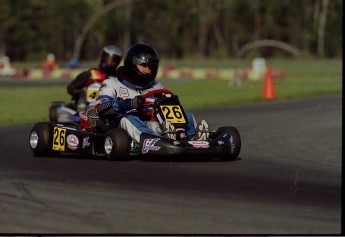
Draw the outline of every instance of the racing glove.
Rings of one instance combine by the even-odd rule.
[[[144,106],[145,100],[144,96],[140,95],[139,95],[135,97],[134,97],[131,102],[131,107],[134,109],[138,109],[136,110],[143,108]]]
[[[125,113],[130,110],[135,109],[139,109],[143,108],[145,100],[145,99],[142,95],[138,95],[140,96],[137,96],[132,99],[127,99],[123,100],[122,98],[117,98],[113,100],[110,100],[106,99],[101,101],[95,106],[98,113],[100,117],[103,117],[109,115],[120,115]]]
[[[112,106],[115,111],[119,113],[124,113],[133,109],[137,109],[138,110],[144,107],[145,99],[142,95],[138,95],[140,96],[137,96],[132,99],[127,99],[117,98],[112,102]]]
[[[138,95],[132,99],[127,99],[123,100],[121,99],[117,99],[117,104],[119,105],[120,103],[120,107],[125,109],[127,111],[134,109],[136,109],[138,110],[144,107],[145,99],[142,95]]]
[[[104,117],[114,115],[116,114],[116,112],[113,107],[112,102],[111,100],[106,100],[108,99],[100,101],[95,105],[95,108],[97,112],[100,117]]]

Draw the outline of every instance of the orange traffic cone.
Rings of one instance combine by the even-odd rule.
[[[274,99],[276,97],[275,92],[274,83],[272,77],[272,71],[270,67],[267,67],[266,70],[265,80],[264,80],[263,97],[265,99]]]

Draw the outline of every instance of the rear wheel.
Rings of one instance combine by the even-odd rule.
[[[42,123],[36,123],[32,129],[31,130],[29,139],[30,147],[34,154],[39,157],[43,156],[54,155],[60,154],[57,152],[52,151],[50,146],[49,145],[49,140],[50,134],[49,127],[49,123],[45,122],[40,122]]]
[[[57,122],[57,118],[58,116],[57,109],[60,107],[58,106],[54,105],[50,107],[49,110],[49,121],[53,122]]]
[[[57,122],[58,117],[58,113],[57,111],[59,107],[65,106],[65,103],[63,102],[52,102],[50,107],[49,108],[49,121],[52,122]]]
[[[107,131],[104,142],[104,151],[105,149],[106,158],[110,160],[124,160],[128,158],[130,150],[131,146],[130,148],[131,139],[127,132],[123,129],[119,128],[114,128]]]
[[[223,160],[233,160],[237,158],[240,152],[241,148],[241,138],[238,130],[234,127],[221,127],[217,129],[216,134],[217,134],[216,137],[220,136],[222,134],[229,134],[231,135],[230,144],[230,153],[227,154],[223,156],[222,157]]]

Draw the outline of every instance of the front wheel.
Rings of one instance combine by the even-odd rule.
[[[119,128],[114,128],[107,131],[104,142],[104,148],[106,156],[107,159],[112,160],[124,160],[128,158],[130,150],[130,147],[131,139],[127,132],[123,129]]]
[[[238,130],[234,127],[221,127],[217,129],[216,134],[217,134],[216,137],[217,137],[223,134],[229,134],[231,135],[230,140],[230,152],[222,157],[223,160],[235,160],[238,156],[240,152],[241,148],[241,138]]]
[[[51,155],[58,155],[59,152],[55,152],[51,150],[49,139],[50,135],[49,127],[49,123],[45,122],[40,122],[42,123],[36,123],[32,129],[31,130],[29,138],[30,147],[34,154],[34,155],[39,157]]]

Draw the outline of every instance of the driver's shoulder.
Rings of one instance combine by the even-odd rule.
[[[164,87],[162,83],[158,81],[155,80],[152,86],[153,89],[164,89]]]
[[[110,76],[104,80],[103,83],[103,84],[112,85],[116,85],[120,83],[119,79],[115,76]]]

